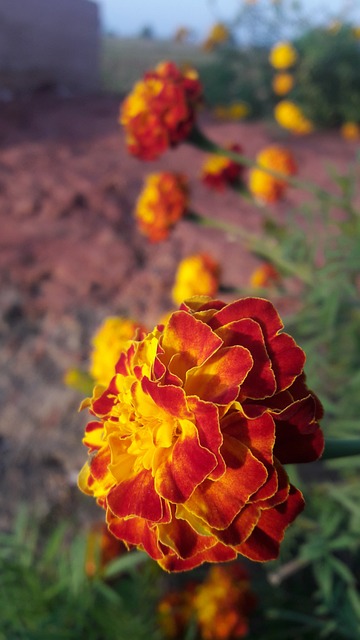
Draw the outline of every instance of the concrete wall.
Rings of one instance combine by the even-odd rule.
[[[0,87],[15,90],[26,90],[48,85],[55,85],[73,91],[86,92],[96,90],[99,80],[99,44],[100,26],[98,6],[89,0],[0,0]]]

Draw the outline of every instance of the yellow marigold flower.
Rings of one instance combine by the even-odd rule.
[[[269,57],[270,64],[276,69],[286,69],[294,65],[297,60],[297,53],[295,49],[291,43],[283,41],[284,42],[279,42],[271,49]]]
[[[305,354],[291,336],[282,331],[283,324],[273,305],[263,298],[243,298],[229,304],[200,295],[184,302],[171,316],[165,327],[159,326],[141,340],[131,341],[126,352],[122,352],[116,366],[116,371],[107,388],[95,386],[92,397],[83,401],[82,408],[88,407],[91,416],[83,441],[89,449],[88,459],[79,476],[79,487],[105,509],[107,525],[111,532],[128,546],[144,550],[167,571],[186,571],[206,562],[223,562],[235,559],[239,553],[255,561],[266,561],[277,558],[285,530],[304,508],[302,493],[291,485],[283,465],[319,459],[325,442],[318,421],[322,414],[321,403],[306,385],[304,370]]]
[[[279,273],[271,263],[264,263],[254,270],[250,278],[250,285],[254,288],[265,288],[278,283],[281,278]]]
[[[217,45],[222,44],[228,41],[230,37],[230,32],[228,28],[224,24],[219,22],[214,25],[211,29],[207,37],[202,46],[205,51],[210,51],[214,49]]]
[[[211,296],[215,295],[219,287],[220,269],[219,263],[206,254],[196,254],[182,260],[178,266],[175,279],[175,283],[172,292],[172,298],[176,304],[180,304],[183,300],[191,297],[195,295],[207,295]]]
[[[239,164],[228,158],[214,154],[209,156],[203,165],[201,172],[201,178],[204,184],[218,191],[222,191],[229,185],[233,185],[238,183],[240,179],[244,169],[243,165]],[[241,145],[235,144],[229,146],[230,149],[236,152],[242,153]]]
[[[145,330],[145,328],[137,322],[120,316],[115,316],[106,318],[92,338],[92,351],[90,360],[90,373],[97,384],[104,385],[108,385],[111,379],[115,374],[115,366],[122,352],[128,348],[128,344],[130,340],[134,340],[137,334],[140,338]]]
[[[189,195],[188,183],[186,177],[180,174],[164,173],[151,174],[146,177],[144,187],[138,199],[135,210],[135,215],[140,231],[149,238],[151,242],[158,242],[167,238],[171,229],[180,218],[185,214],[188,203]]]
[[[144,160],[152,160],[156,158],[169,148],[176,146],[188,137],[195,123],[196,110],[202,99],[202,89],[197,72],[193,69],[188,68],[181,70],[172,62],[163,62],[158,65],[154,71],[147,72],[142,80],[138,82],[122,104],[120,116],[120,123],[125,127],[127,147],[130,153]]]
[[[275,74],[272,82],[272,86],[274,93],[281,96],[285,95],[290,92],[294,85],[294,78],[292,74],[283,72],[284,73],[279,73]]]
[[[284,179],[273,176],[259,168],[255,168],[250,171],[249,178],[249,189],[252,194],[261,201],[272,203],[278,201],[283,195],[287,185],[286,176],[294,175],[297,171],[297,166],[291,153],[286,149],[278,145],[273,145],[266,148],[259,153],[256,158],[257,164],[267,169],[275,171],[284,175]]]
[[[340,131],[343,138],[350,141],[356,141],[360,139],[360,126],[358,123],[354,122],[345,122],[341,127]]]
[[[352,32],[353,36],[357,39],[360,39],[360,26],[356,26],[352,28]]]
[[[242,101],[238,101],[231,104],[228,108],[228,115],[229,119],[235,121],[240,120],[248,116],[250,112],[250,108],[248,104]]]
[[[311,121],[305,117],[300,108],[294,103],[288,100],[282,100],[275,106],[274,115],[276,120],[280,126],[291,131],[296,134],[301,135],[312,132],[314,127]]]
[[[248,618],[255,606],[256,600],[250,589],[248,574],[239,564],[233,564],[229,566],[217,566],[211,567],[204,583],[196,588],[193,605],[195,616],[199,626],[203,640],[229,640],[246,637],[249,629]]]

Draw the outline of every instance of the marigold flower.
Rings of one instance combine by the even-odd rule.
[[[201,295],[214,296],[218,291],[220,276],[220,266],[218,262],[208,255],[203,253],[190,256],[184,259],[179,263],[175,278],[175,283],[172,292],[172,298],[175,304],[180,304],[183,300],[191,297],[195,295]]]
[[[283,325],[272,303],[260,298],[244,298],[229,304],[199,296],[183,303],[164,327],[157,327],[140,341],[133,341],[117,362],[114,375],[107,389],[95,387],[92,397],[83,402],[94,417],[86,426],[84,441],[91,455],[79,475],[79,486],[105,509],[107,525],[115,537],[146,552],[167,571],[189,570],[205,562],[220,562],[232,560],[239,554],[256,561],[276,559],[285,530],[303,509],[304,501],[301,492],[289,483],[283,464],[316,460],[323,451],[323,437],[317,421],[322,415],[321,403],[307,387],[303,371],[305,355],[292,337],[282,331]]]
[[[202,89],[196,70],[187,68],[181,71],[173,62],[163,62],[157,66],[155,70],[147,72],[142,80],[138,82],[122,104],[120,116],[120,123],[125,127],[127,147],[130,153],[144,160],[152,160],[158,157],[170,147],[175,147],[189,136],[195,122],[196,110],[202,99]]]
[[[279,272],[275,268],[271,263],[264,263],[254,270],[251,276],[250,281],[250,285],[254,288],[265,288],[274,285],[278,284],[281,279]]]
[[[235,121],[240,120],[248,116],[250,112],[250,106],[245,102],[239,101],[233,103],[229,105],[228,110],[228,118]]]
[[[243,173],[244,169],[243,165],[239,164],[228,158],[214,154],[215,155],[209,155],[202,168],[201,175],[202,182],[211,188],[222,192],[228,185],[233,185],[239,182],[240,178]],[[228,147],[229,149],[236,152],[242,153],[242,149],[240,145],[234,144]]]
[[[340,131],[343,138],[350,141],[356,141],[360,139],[360,126],[358,123],[354,122],[345,122],[341,127]]]
[[[121,352],[128,348],[128,342],[137,336],[141,337],[146,331],[145,327],[139,323],[133,320],[119,316],[112,316],[105,319],[95,334],[92,339],[92,350],[90,360],[90,374],[97,384],[103,385],[107,386],[114,374],[114,367],[120,356]]]
[[[202,46],[203,50],[210,51],[217,47],[220,44],[227,42],[230,38],[230,32],[228,28],[224,24],[219,22],[219,23],[214,24]]]
[[[272,66],[277,69],[286,69],[294,65],[297,60],[297,53],[293,45],[289,42],[281,41],[283,42],[279,42],[272,47],[269,57],[269,61]]]
[[[145,185],[138,199],[135,210],[135,216],[137,220],[140,231],[145,235],[153,242],[158,242],[167,238],[171,229],[175,224],[185,213],[188,204],[189,194],[188,183],[186,177],[180,174],[164,173],[151,174],[146,177]]]
[[[198,586],[196,590],[193,604],[197,621],[201,632],[201,637],[205,640],[227,640],[246,637],[249,629],[248,617],[255,606],[256,600],[250,589],[248,574],[238,563],[227,566],[212,566],[203,584]]]
[[[159,624],[166,638],[183,640],[188,626],[194,614],[193,608],[194,590],[195,585],[190,582],[184,589],[170,592],[165,595],[160,602],[158,606],[158,618]]]
[[[86,542],[85,563],[85,572],[90,577],[101,573],[106,566],[114,559],[128,551],[123,542],[113,536],[108,529],[105,523],[94,523],[91,527],[88,533]]]
[[[273,79],[272,86],[274,93],[280,96],[285,95],[290,92],[294,85],[294,78],[292,74],[283,72],[275,74]]]
[[[252,169],[249,174],[249,181],[248,186],[251,193],[261,201],[272,203],[278,201],[282,197],[287,186],[286,176],[294,175],[297,171],[297,166],[291,153],[286,149],[277,145],[273,145],[266,148],[259,153],[256,158],[258,165],[262,166],[266,169],[275,171],[284,175],[284,179],[273,176],[259,168]]]
[[[286,100],[282,100],[275,106],[274,115],[276,120],[280,126],[291,131],[296,134],[303,135],[311,132],[314,128],[312,122],[306,118],[300,108],[293,102]]]

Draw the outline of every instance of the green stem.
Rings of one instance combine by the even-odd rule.
[[[297,265],[290,262],[281,256],[278,246],[268,242],[267,240],[249,232],[238,226],[227,222],[223,220],[218,220],[197,214],[197,213],[189,211],[185,217],[201,226],[219,229],[225,232],[240,238],[245,241],[249,249],[257,255],[271,262],[279,268],[283,272],[297,277],[309,286],[312,282],[311,274],[306,265]]]
[[[346,440],[331,438],[327,438],[323,455],[321,459],[333,459],[343,457],[347,457],[356,455],[360,455],[360,439],[352,439]]]
[[[220,146],[212,141],[198,128],[194,127],[190,135],[187,139],[187,142],[206,152],[225,157],[250,168],[254,168],[259,169],[278,179],[284,180],[284,174],[272,169],[266,168],[260,164],[244,155],[226,148]],[[313,183],[296,178],[293,176],[286,176],[286,181],[290,186],[304,190],[311,193],[321,200],[342,208],[344,204],[343,198],[339,198]]]

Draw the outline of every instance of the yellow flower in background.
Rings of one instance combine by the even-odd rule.
[[[278,124],[284,128],[287,129],[296,134],[301,135],[307,134],[313,131],[314,127],[312,122],[307,118],[296,104],[288,100],[281,100],[275,107],[274,112],[274,116]]]
[[[258,200],[268,203],[274,203],[281,199],[287,186],[286,176],[294,175],[297,171],[297,167],[294,158],[290,151],[278,145],[272,145],[262,150],[256,157],[257,164],[267,169],[275,171],[284,175],[283,179],[273,176],[260,168],[255,168],[250,171],[248,187],[250,191]]]
[[[230,39],[230,31],[223,23],[219,22],[219,23],[214,24],[209,33],[202,46],[203,50],[208,51],[212,51],[217,46],[226,42]]]
[[[149,238],[150,242],[159,242],[166,239],[175,223],[185,214],[188,203],[189,195],[188,183],[186,177],[181,174],[174,174],[166,172],[150,174],[146,177],[144,186],[137,201],[135,211],[135,215],[140,231]]]
[[[278,284],[281,279],[279,272],[275,268],[271,263],[264,263],[254,270],[250,278],[250,285],[254,288],[265,288],[274,285]]]
[[[229,566],[215,566],[211,567],[204,582],[196,588],[193,605],[197,622],[201,632],[201,637],[205,640],[227,640],[246,637],[249,629],[248,617],[255,606],[256,600],[250,589],[248,574],[239,564],[233,564]]]
[[[280,73],[276,73],[274,77],[272,83],[272,87],[275,94],[281,96],[285,95],[290,92],[294,85],[294,78],[292,74],[284,72]]]
[[[356,26],[352,28],[352,32],[353,36],[357,39],[360,39],[360,26]]]
[[[96,383],[107,386],[115,373],[115,366],[119,359],[121,353],[128,348],[128,340],[134,340],[138,334],[140,338],[145,328],[133,320],[118,316],[113,316],[105,319],[92,339],[92,343],[93,349],[91,355],[90,373]]]
[[[297,53],[293,45],[289,42],[282,41],[273,46],[270,52],[269,59],[270,64],[276,69],[286,69],[292,66],[296,63],[297,59]]]
[[[207,157],[207,158],[202,167],[201,176],[202,182],[209,187],[222,192],[228,186],[232,186],[240,183],[244,168],[244,166],[226,157],[212,154]],[[238,153],[242,153],[242,147],[237,144],[231,144],[228,148],[233,151]]]
[[[172,292],[172,299],[176,304],[180,304],[185,299],[198,295],[214,296],[218,291],[220,275],[220,264],[207,254],[197,254],[184,259],[179,263]]]
[[[215,117],[221,120],[228,120],[237,121],[246,118],[250,113],[250,106],[246,103],[242,101],[237,101],[227,106],[219,105],[215,107],[213,112]]]
[[[354,122],[346,122],[341,126],[340,131],[343,138],[349,141],[356,141],[360,139],[360,126],[358,123]]]

